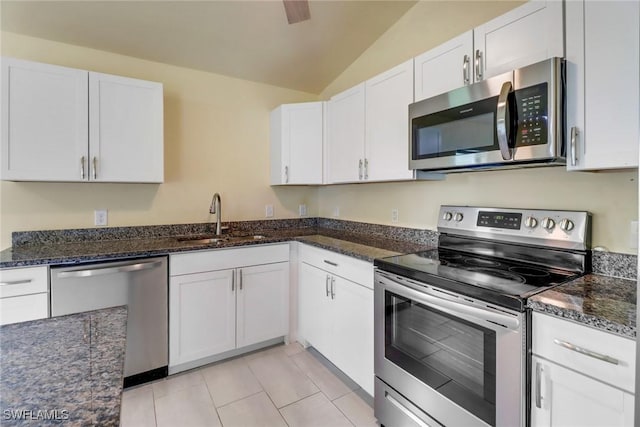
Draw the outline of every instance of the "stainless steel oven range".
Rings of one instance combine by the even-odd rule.
[[[590,239],[591,217],[588,212],[441,206],[438,223],[439,241],[437,249],[375,260],[375,414],[382,426],[390,427],[415,426],[494,426],[503,427],[526,426],[528,417],[528,399],[530,332],[525,308],[527,297],[573,279],[590,270]]]

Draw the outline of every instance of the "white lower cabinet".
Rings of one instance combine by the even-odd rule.
[[[15,323],[46,318],[49,317],[48,267],[43,266],[39,267],[7,269],[0,270],[0,325]]]
[[[533,314],[531,417],[531,427],[548,426],[552,427],[581,426],[632,427],[634,422],[635,341],[557,318],[537,313]]]
[[[531,416],[531,427],[545,426],[608,427],[633,427],[634,395],[552,362],[534,356],[532,365],[534,370],[534,388],[540,387],[540,391],[534,389]],[[535,402],[538,395],[538,403]]]
[[[258,246],[257,247],[217,250],[175,255],[170,256],[169,333],[169,371],[174,373],[218,360],[232,354],[234,350],[241,354],[243,347],[248,351],[265,342],[284,337],[288,334],[289,254],[288,244]],[[201,271],[209,267],[212,271]]]
[[[299,276],[299,334],[303,342],[314,347],[329,360],[358,384],[368,393],[373,395],[374,380],[373,359],[373,267],[365,262],[319,249],[301,245]],[[353,278],[371,277],[365,285],[337,275],[337,271]]]

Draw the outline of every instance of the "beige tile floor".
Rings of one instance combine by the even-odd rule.
[[[377,426],[373,410],[358,394],[357,386],[329,368],[310,352],[295,344],[281,345],[230,360],[217,363],[124,391],[122,400],[121,427],[171,426],[278,427],[306,427]]]

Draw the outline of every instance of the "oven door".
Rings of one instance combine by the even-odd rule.
[[[375,373],[382,382],[405,398],[432,419],[446,426],[523,426],[525,421],[526,345],[523,322],[525,315],[473,300],[408,279],[376,271],[375,290]],[[390,419],[384,408],[384,396],[376,396],[376,415],[384,426],[403,425],[405,421]]]

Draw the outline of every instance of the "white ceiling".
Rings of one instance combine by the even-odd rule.
[[[393,0],[355,1],[310,0],[311,20],[289,26],[281,0],[171,1],[14,1],[1,0],[1,25],[4,30],[190,68],[197,69],[314,93],[319,93],[409,9],[416,1]]]

